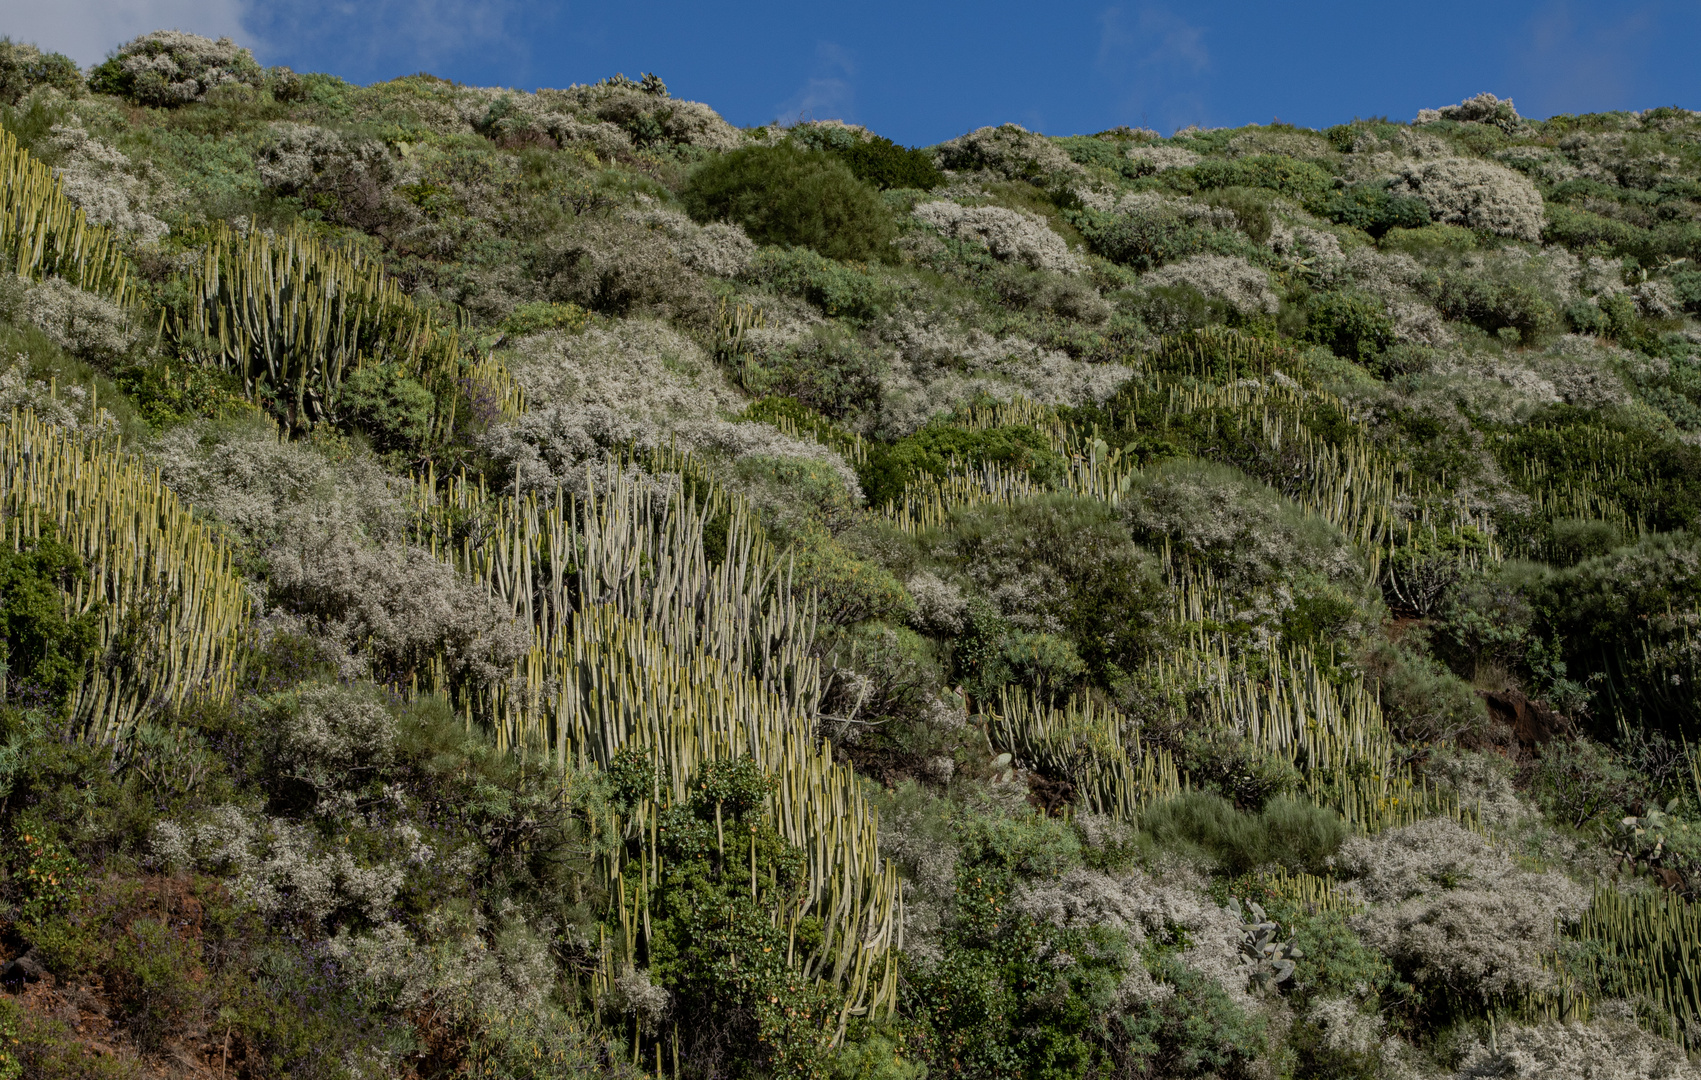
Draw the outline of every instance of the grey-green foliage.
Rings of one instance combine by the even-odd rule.
[[[76,95],[82,88],[81,73],[74,61],[60,53],[46,52],[31,44],[13,41],[10,37],[0,36],[0,105],[15,105],[37,87],[48,86],[67,94]]]
[[[212,89],[229,86],[259,87],[264,73],[249,51],[227,38],[213,39],[176,30],[159,30],[140,36],[120,46],[111,57],[90,72],[89,86],[98,92],[122,95],[142,105],[172,107],[203,100]]]

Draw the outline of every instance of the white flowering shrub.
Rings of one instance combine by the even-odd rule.
[[[1203,891],[1203,883],[1180,873],[1157,877],[1138,869],[1115,875],[1078,867],[1053,880],[1022,883],[1009,902],[1013,912],[1067,929],[1110,928],[1126,934],[1132,944],[1182,945],[1179,958],[1185,967],[1213,981],[1238,1004],[1249,1005],[1248,979],[1250,973],[1240,949],[1243,933],[1241,917],[1214,903]],[[1124,985],[1123,996],[1143,1001],[1170,995],[1174,990],[1135,976]]]
[[[46,423],[71,431],[90,434],[101,434],[117,430],[116,420],[106,409],[97,407],[87,389],[75,384],[54,387],[46,381],[32,378],[27,358],[19,354],[0,373],[0,416],[10,415],[14,410],[29,410]]]
[[[726,278],[737,277],[748,271],[756,246],[736,222],[717,221],[699,225],[683,213],[663,206],[646,196],[640,196],[638,208],[628,213],[631,219],[665,236],[673,254],[682,264],[704,273]]]
[[[1443,106],[1439,109],[1421,109],[1413,123],[1420,124],[1431,123],[1442,120],[1485,123],[1511,130],[1516,127],[1521,118],[1516,110],[1512,98],[1502,99],[1491,93],[1483,92],[1456,105]]]
[[[163,433],[144,449],[150,462],[160,468],[164,482],[201,512],[226,526],[240,539],[262,549],[296,528],[298,519],[318,517],[339,522],[342,533],[379,540],[396,539],[410,516],[401,498],[406,486],[386,473],[373,458],[357,455],[335,460],[311,441],[288,441],[268,420],[244,426],[201,424],[182,425]]]
[[[223,37],[216,40],[176,30],[161,30],[145,34],[121,45],[112,57],[94,69],[90,79],[91,87],[99,92],[123,95],[143,105],[173,107],[204,99],[210,90],[235,84],[258,88],[264,73],[248,50]]]
[[[993,256],[1003,261],[1020,263],[1033,269],[1070,273],[1078,272],[1082,267],[1079,259],[1044,221],[1036,216],[996,206],[964,207],[949,201],[934,201],[918,205],[912,213],[917,219],[937,229],[946,236],[985,245]]]
[[[1276,491],[1230,466],[1182,460],[1157,466],[1137,478],[1135,488],[1123,499],[1122,514],[1135,538],[1159,544],[1166,537],[1177,550],[1210,566],[1226,582],[1255,585],[1305,570],[1340,579],[1351,578],[1359,568],[1356,557],[1340,532],[1320,519],[1305,514]]]
[[[715,421],[742,408],[743,399],[702,347],[661,322],[630,319],[607,326],[594,326],[575,334],[553,331],[523,338],[507,360],[534,407],[517,421],[497,425],[481,436],[481,445],[520,485],[552,485],[583,462],[602,457],[607,450],[634,443],[650,446],[666,445],[690,423]],[[700,439],[711,440],[713,428],[699,428]]]
[[[1165,145],[1137,144],[1126,150],[1126,156],[1132,161],[1145,165],[1154,174],[1178,168],[1190,168],[1199,162],[1200,154],[1182,147]]]
[[[54,125],[47,147],[59,161],[55,169],[66,197],[82,209],[89,223],[109,226],[146,244],[156,243],[170,232],[167,224],[149,211],[163,208],[176,200],[176,191],[151,166],[134,164],[126,155],[73,123]]]
[[[1501,165],[1468,158],[1456,157],[1409,162],[1396,172],[1392,193],[1422,198],[1435,221],[1530,241],[1540,241],[1544,216],[1542,197],[1530,179]]]
[[[376,923],[385,922],[406,875],[408,862],[428,863],[433,854],[410,825],[395,830],[406,851],[403,862],[362,862],[345,845],[329,843],[316,827],[287,819],[253,815],[229,805],[216,808],[200,821],[188,824],[166,819],[155,825],[153,855],[165,864],[228,877],[233,893],[252,904],[268,920],[298,926],[310,934],[350,916]]]
[[[273,744],[271,765],[280,777],[306,785],[321,793],[356,788],[391,761],[396,737],[396,719],[372,689],[335,685],[308,688],[297,694],[292,708],[279,715],[269,735]]]
[[[734,150],[745,143],[745,136],[706,104],[672,98],[658,79],[651,77],[642,83],[617,77],[592,85],[540,91],[536,98],[542,107],[576,115],[582,119],[607,122],[627,133],[635,145],[670,144],[719,151]]]
[[[669,992],[651,982],[648,971],[634,970],[617,977],[610,987],[608,1006],[617,1014],[637,1019],[644,1031],[656,1031],[668,1011],[671,1003]]]
[[[426,549],[397,542],[369,545],[347,529],[345,521],[330,517],[300,517],[290,532],[267,551],[270,602],[310,625],[316,633],[342,646],[349,654],[369,657],[375,676],[405,685],[435,657],[441,656],[451,677],[482,684],[501,680],[531,645],[530,629],[491,596],[486,588],[466,579]]]
[[[941,168],[956,171],[988,171],[1006,179],[1037,180],[1079,176],[1083,171],[1064,150],[1043,136],[1030,132],[1015,123],[981,128],[938,145],[934,150]]]
[[[140,335],[126,312],[105,298],[81,289],[59,278],[47,278],[37,284],[11,277],[0,289],[0,312],[35,326],[67,352],[96,364],[107,366],[124,356],[136,343]]]
[[[1347,888],[1373,906],[1349,920],[1367,944],[1383,953],[1414,982],[1442,987],[1465,998],[1485,999],[1547,988],[1554,978],[1541,961],[1558,945],[1558,923],[1578,917],[1587,905],[1588,891],[1558,871],[1536,873],[1519,869],[1505,852],[1448,818],[1434,818],[1369,837],[1349,838],[1336,857],[1338,871],[1355,878]]]
[[[1045,404],[1078,405],[1108,399],[1132,374],[1126,366],[1083,362],[1019,337],[999,338],[978,329],[965,329],[941,312],[908,311],[881,327],[880,334],[898,355],[881,376],[880,411],[874,427],[881,435],[909,435],[934,416],[980,397],[1006,401],[1023,396]]]
[[[1695,1066],[1681,1047],[1647,1032],[1624,1019],[1598,1019],[1588,1023],[1549,1023],[1536,1026],[1513,1024],[1498,1025],[1489,1040],[1478,1039],[1466,1048],[1456,1075],[1457,1080],[1694,1080],[1701,1077],[1701,1069]]]
[[[947,638],[957,635],[965,628],[968,605],[960,589],[928,571],[921,571],[909,578],[905,587],[915,605],[911,621],[917,628],[934,635]]]
[[[1274,314],[1279,308],[1279,298],[1270,286],[1268,272],[1238,257],[1217,255],[1197,255],[1163,266],[1142,275],[1141,282],[1149,287],[1188,285],[1206,296],[1222,300],[1241,315]]]

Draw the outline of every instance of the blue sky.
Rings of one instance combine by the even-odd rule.
[[[979,3],[875,0],[841,3],[518,0],[9,0],[0,6],[0,33],[69,53],[87,64],[135,33],[160,26],[230,35],[253,48],[259,60],[366,82],[422,70],[469,83],[537,88],[655,70],[678,96],[708,102],[734,123],[749,125],[798,116],[856,121],[903,143],[930,144],[984,124],[1013,121],[1050,134],[1093,132],[1124,122],[1169,132],[1187,123],[1215,126],[1282,120],[1314,127],[1377,114],[1397,119],[1486,90],[1514,98],[1525,116],[1676,104],[1701,109],[1701,0],[1613,3],[1432,0],[1420,5],[1332,2],[1304,4],[1211,0],[1171,3],[983,0]]]

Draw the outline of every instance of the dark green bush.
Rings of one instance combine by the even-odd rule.
[[[848,128],[810,125],[794,129],[790,139],[799,146],[826,152],[846,164],[857,178],[881,190],[898,189],[930,190],[944,182],[944,178],[927,151],[901,146],[889,139],[871,134],[859,135]]]
[[[1394,324],[1383,303],[1376,297],[1351,291],[1332,291],[1313,295],[1306,307],[1306,338],[1329,348],[1335,355],[1362,363],[1369,361],[1393,344]]]
[[[754,241],[766,245],[806,247],[832,259],[851,260],[889,259],[895,227],[890,212],[871,187],[859,180],[848,166],[825,153],[802,150],[787,143],[769,147],[747,147],[710,160],[693,172],[680,196],[687,211],[697,221],[728,220],[741,224]]]
[[[652,884],[653,929],[644,936],[650,975],[673,994],[672,1012],[684,1047],[682,1057],[697,1073],[722,1074],[731,1066],[741,1073],[757,1065],[780,1075],[816,1075],[826,1051],[821,1029],[833,1019],[829,990],[793,972],[786,959],[793,948],[811,949],[821,940],[819,918],[806,919],[795,941],[788,937],[782,912],[796,904],[806,868],[803,852],[781,837],[763,805],[774,784],[748,757],[708,763],[689,781],[686,800],[662,811],[658,834],[664,868],[659,882]],[[749,866],[758,867],[754,889]],[[641,888],[635,876],[627,888]]]
[[[1532,793],[1545,812],[1553,819],[1580,830],[1596,820],[1613,821],[1642,809],[1638,804],[1639,778],[1609,747],[1585,738],[1561,738],[1543,745],[1532,783]]]
[[[1693,736],[1696,666],[1689,644],[1689,623],[1701,606],[1701,544],[1687,531],[1653,535],[1537,579],[1526,587],[1537,614],[1538,639],[1556,638],[1568,678],[1594,686],[1598,716],[1605,718],[1620,710],[1651,728],[1662,729],[1673,735]]]
[[[1693,314],[1701,314],[1701,270],[1684,270],[1673,274],[1670,280],[1677,297],[1685,310]]]
[[[1095,678],[1109,679],[1136,666],[1158,639],[1162,590],[1154,558],[1133,543],[1114,508],[1096,500],[1058,493],[1006,506],[992,505],[955,510],[944,527],[926,537],[936,550],[987,594],[1020,581],[1025,586],[1025,617],[1041,616],[1052,632],[1067,638]],[[1068,658],[1041,641],[1028,642],[1057,661],[1046,666],[1060,670],[1069,666]]]
[[[26,542],[20,552],[0,544],[0,633],[3,637],[5,700],[15,704],[54,711],[62,709],[96,657],[103,611],[98,601],[86,611],[68,614],[70,595],[93,585],[79,555],[68,545],[59,541],[50,522],[39,539]]]
[[[1533,286],[1520,282],[1500,281],[1472,272],[1457,270],[1442,272],[1427,278],[1421,287],[1440,313],[1450,319],[1471,323],[1491,333],[1506,328],[1516,329],[1524,343],[1533,342],[1540,336],[1559,328],[1559,313]]]
[[[1009,425],[974,431],[939,419],[893,444],[870,443],[864,463],[858,467],[859,477],[869,504],[879,506],[901,497],[906,486],[923,475],[944,479],[952,468],[969,469],[992,463],[1008,471],[1025,471],[1039,484],[1049,483],[1059,475],[1063,465],[1045,437],[1032,427]]]
[[[1427,204],[1420,198],[1392,195],[1384,184],[1354,184],[1332,192],[1323,200],[1323,212],[1330,220],[1356,228],[1379,238],[1394,228],[1417,229],[1430,224],[1430,212]]]
[[[1159,846],[1190,848],[1211,856],[1232,876],[1239,876],[1264,866],[1279,865],[1295,870],[1321,872],[1325,859],[1336,851],[1347,836],[1345,823],[1336,812],[1287,795],[1271,800],[1259,814],[1238,810],[1227,799],[1205,792],[1192,792],[1150,805],[1141,816],[1140,826]]]
[[[1256,244],[1264,244],[1269,238],[1273,226],[1269,205],[1270,197],[1265,191],[1253,188],[1236,186],[1208,190],[1203,196],[1203,201],[1210,205],[1225,208],[1234,213],[1239,228]]]
[[[1175,216],[1129,217],[1082,211],[1069,215],[1071,223],[1077,227],[1094,250],[1106,258],[1141,272],[1203,252],[1235,253],[1238,246],[1234,240]]]
[[[340,425],[347,430],[363,432],[379,453],[413,453],[422,448],[430,436],[434,399],[430,391],[391,365],[370,364],[356,370],[345,378],[340,388],[338,409]]]
[[[1333,186],[1333,177],[1328,171],[1315,164],[1278,155],[1262,155],[1235,159],[1207,158],[1191,169],[1177,169],[1163,175],[1163,179],[1173,186],[1198,190],[1233,187],[1262,188],[1286,196],[1304,204],[1318,203]]]
[[[1174,988],[1174,993],[1119,1018],[1115,1041],[1133,1076],[1236,1080],[1250,1080],[1265,1049],[1263,1019],[1243,1012],[1217,983],[1185,966],[1173,953],[1162,952],[1147,962],[1155,978]]]

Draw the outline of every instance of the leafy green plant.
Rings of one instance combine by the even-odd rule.
[[[1237,810],[1225,799],[1208,793],[1194,792],[1147,806],[1139,823],[1158,845],[1190,847],[1216,858],[1230,875],[1237,876],[1262,866],[1279,865],[1290,869],[1316,871],[1347,836],[1345,823],[1334,811],[1286,796],[1273,799],[1257,814]]]
[[[1394,228],[1417,229],[1430,224],[1430,212],[1427,204],[1417,197],[1392,195],[1383,184],[1357,184],[1331,192],[1323,202],[1323,213],[1332,220],[1361,230],[1379,238]]]
[[[339,407],[342,427],[364,433],[378,452],[412,453],[424,446],[431,433],[435,401],[432,393],[419,383],[391,365],[373,364],[358,369],[346,377],[343,383]]]
[[[1313,295],[1306,307],[1305,337],[1327,347],[1338,356],[1362,363],[1369,361],[1393,344],[1393,322],[1381,301],[1368,295],[1345,291],[1333,291]]]
[[[741,224],[752,239],[762,244],[806,247],[832,259],[867,260],[889,258],[893,226],[890,213],[872,189],[858,179],[848,166],[824,153],[806,151],[785,143],[769,147],[747,147],[710,160],[694,171],[680,197],[687,211],[698,221],[729,220]]]
[[[25,541],[18,551],[0,545],[0,634],[3,638],[5,672],[1,684],[9,701],[56,711],[63,709],[95,659],[101,640],[103,610],[98,601],[78,611],[69,604],[70,596],[88,589],[89,578],[82,558],[49,526],[39,538]]]

